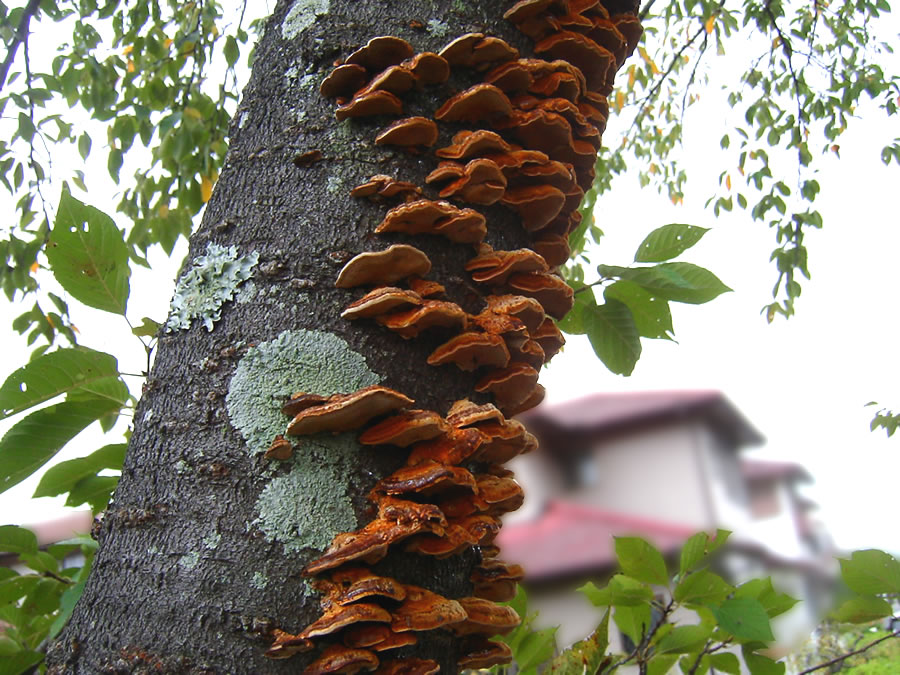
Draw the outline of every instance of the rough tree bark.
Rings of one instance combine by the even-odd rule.
[[[354,530],[372,518],[366,495],[377,480],[404,464],[405,450],[359,447],[353,434],[299,441],[292,461],[265,460],[260,451],[287,422],[278,409],[291,392],[344,393],[376,382],[414,398],[416,407],[445,413],[456,399],[491,400],[472,391],[482,373],[425,365],[428,354],[454,334],[438,328],[407,341],[370,320],[342,320],[340,311],[361,292],[335,288],[335,276],[347,260],[362,251],[380,250],[393,243],[410,243],[426,252],[434,266],[429,276],[445,285],[448,297],[472,314],[479,313],[485,292],[464,270],[473,248],[432,236],[372,235],[387,207],[350,196],[350,190],[375,174],[386,174],[421,185],[438,162],[431,152],[415,154],[373,144],[374,138],[391,120],[383,116],[335,121],[335,103],[320,96],[318,86],[339,60],[377,35],[401,36],[419,51],[438,51],[456,37],[474,31],[502,38],[528,57],[534,44],[501,16],[512,3],[459,0],[280,0],[259,44],[251,78],[231,128],[229,155],[199,229],[191,239],[189,261],[214,254],[210,244],[234,248],[253,272],[208,331],[201,320],[161,335],[155,362],[136,413],[134,431],[119,488],[94,533],[100,544],[93,572],[70,622],[47,656],[53,673],[298,673],[316,653],[279,661],[264,657],[275,627],[296,634],[320,615],[318,599],[301,572],[339,531]],[[471,595],[469,573],[479,556],[474,548],[444,560],[393,550],[378,569],[407,583],[424,586],[452,599]],[[483,72],[455,68],[447,83],[404,96],[404,115],[430,116],[450,96],[481,80]],[[488,217],[487,243],[499,251],[528,247],[530,239],[513,210],[497,205],[477,208]],[[421,634],[419,644],[399,652],[437,659],[446,673],[455,671],[459,639],[446,630]],[[441,125],[437,147],[447,146],[460,125]],[[616,11],[635,10],[622,2]]]

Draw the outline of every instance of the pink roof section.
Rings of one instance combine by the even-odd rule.
[[[814,482],[811,474],[800,464],[789,462],[767,460],[741,459],[741,472],[747,480],[768,480],[783,479],[806,482]]]
[[[522,564],[528,581],[599,570],[613,566],[616,561],[613,536],[639,536],[649,541],[664,553],[675,552],[696,531],[692,528],[668,522],[625,515],[554,499],[539,518],[528,522],[504,526],[497,539],[502,559]]]
[[[580,431],[592,434],[600,434],[620,431],[655,421],[692,416],[702,418],[734,438],[737,445],[757,445],[764,442],[763,436],[719,390],[669,390],[662,391],[599,393],[562,403],[539,407],[522,415],[521,419],[525,424],[540,427],[548,426],[560,432]]]

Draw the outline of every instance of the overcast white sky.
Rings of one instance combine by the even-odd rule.
[[[714,228],[698,245],[681,258],[713,269],[734,291],[705,306],[673,306],[677,344],[648,340],[633,377],[612,376],[594,356],[586,339],[570,338],[566,348],[541,375],[551,403],[599,391],[720,388],[768,439],[763,455],[803,463],[817,480],[807,493],[818,502],[838,544],[847,548],[879,547],[900,551],[900,537],[893,526],[900,461],[900,437],[888,440],[883,431],[872,433],[867,430],[873,411],[862,406],[871,399],[900,409],[899,366],[894,353],[899,328],[896,273],[900,234],[896,203],[900,167],[884,167],[879,160],[880,147],[898,135],[898,120],[886,121],[864,108],[858,112],[866,120],[852,127],[841,141],[841,159],[829,158],[818,178],[823,188],[818,204],[826,219],[825,230],[808,236],[812,281],[807,281],[794,318],[768,325],[758,311],[769,300],[775,272],[767,260],[774,243],[773,234],[741,212],[716,218],[702,208],[724,166],[718,146],[727,110],[715,103],[716,92],[703,93],[707,114],[689,119],[685,147],[690,148],[689,185],[684,205],[676,207],[649,190],[640,190],[636,178],[624,177],[600,203],[597,218],[607,236],[592,257],[595,262],[629,265],[639,242],[653,228],[673,221]],[[115,340],[131,346],[119,365],[135,373],[143,369],[143,352],[120,321],[88,308],[74,314],[85,345],[107,350]],[[152,276],[139,268],[132,280],[131,317],[165,319],[179,256]],[[37,480],[32,480],[0,495],[0,521],[32,523],[59,515],[62,499],[28,500]],[[77,444],[59,459],[77,457],[119,437],[98,440],[96,435]],[[74,195],[111,212],[115,199],[111,192]],[[3,333],[0,344],[7,354],[24,354],[24,340]],[[23,309],[0,302],[0,330]],[[0,363],[0,377],[5,377],[22,359],[9,358]],[[609,146],[617,143],[616,126],[612,123],[604,138]],[[89,170],[98,178],[105,173],[104,161]]]

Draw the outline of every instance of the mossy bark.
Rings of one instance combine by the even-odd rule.
[[[508,3],[461,0],[280,0],[258,47],[252,77],[231,127],[229,154],[200,228],[191,239],[190,259],[203,254],[209,242],[260,255],[252,280],[239,289],[238,301],[227,302],[211,333],[197,321],[188,329],[162,335],[154,365],[135,416],[134,431],[118,491],[95,531],[100,547],[93,572],[70,623],[49,651],[47,663],[54,673],[169,672],[255,674],[299,672],[311,656],[279,661],[263,657],[272,626],[296,633],[321,613],[300,571],[320,550],[293,550],[260,527],[260,497],[269,484],[293,471],[313,470],[322,454],[300,452],[295,463],[275,464],[248,450],[246,439],[232,423],[227,402],[231,380],[242,358],[289,331],[317,331],[341,338],[381,383],[414,398],[417,406],[445,413],[453,401],[472,395],[474,377],[451,366],[426,366],[426,356],[451,335],[436,331],[407,342],[370,321],[348,322],[339,312],[360,293],[334,288],[337,272],[351,255],[405,241],[423,249],[435,265],[430,277],[446,285],[449,297],[470,311],[479,311],[481,295],[463,269],[473,250],[438,238],[372,235],[386,208],[349,197],[351,188],[378,172],[420,184],[437,163],[431,154],[412,155],[374,146],[375,135],[391,121],[383,117],[336,122],[333,101],[322,99],[317,88],[335,62],[379,34],[402,36],[418,51],[437,51],[455,37],[474,30],[502,37],[528,56],[532,45],[501,16]],[[439,561],[399,554],[380,564],[379,570],[454,598],[470,594],[468,577],[475,555],[471,553]],[[404,457],[362,449],[345,477],[345,498],[359,525],[370,519],[366,494],[377,478],[398,467]],[[481,79],[479,73],[455,72],[448,83],[405,97],[407,115],[430,115],[449,96]],[[498,206],[483,209],[489,223],[487,242],[499,250],[524,247],[528,240],[511,211]],[[439,660],[445,672],[455,671],[455,641],[447,631],[437,631],[406,652]],[[318,149],[322,160],[298,167],[293,158]],[[311,502],[337,499],[324,483]],[[448,144],[454,125],[442,125],[439,146]]]

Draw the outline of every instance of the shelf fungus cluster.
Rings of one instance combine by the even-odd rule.
[[[372,142],[435,159],[423,185],[378,173],[352,190],[352,198],[372,200],[381,209],[372,248],[351,258],[337,276],[336,286],[349,291],[343,319],[373,322],[409,341],[428,333],[439,338],[422,368],[455,368],[474,373],[472,398],[458,401],[445,411],[416,409],[410,397],[379,385],[323,397],[301,392],[285,403],[286,436],[354,430],[361,446],[403,448],[405,464],[377,481],[368,495],[375,517],[356,531],[338,534],[327,549],[304,568],[321,594],[322,616],[296,635],[278,631],[267,655],[282,659],[300,651],[319,650],[306,673],[433,673],[439,668],[434,661],[391,656],[412,653],[423,631],[450,631],[459,638],[459,668],[482,668],[510,662],[509,648],[490,637],[512,630],[520,622],[514,611],[498,603],[511,599],[524,572],[519,566],[499,561],[495,541],[502,515],[521,506],[523,493],[504,463],[537,447],[534,437],[511,416],[536,406],[543,398],[538,371],[565,343],[556,323],[573,306],[573,292],[557,271],[569,258],[568,235],[580,224],[578,205],[593,179],[615,74],[642,34],[638,19],[613,0],[519,0],[503,16],[534,42],[533,56],[525,57],[502,39],[480,33],[461,35],[437,52],[418,52],[398,37],[377,37],[349,56],[321,83],[321,95],[335,100],[337,119],[377,116],[386,122]],[[475,548],[481,556],[471,574],[471,596],[452,598],[372,572],[372,567],[393,550],[441,559]],[[472,251],[464,270],[481,302],[475,313],[465,310],[438,280],[429,279],[433,262],[415,244],[423,237],[440,237]],[[494,250],[489,217],[506,209],[521,223],[524,248]],[[430,116],[404,116],[406,98],[429,86],[446,95]],[[272,443],[270,458],[290,457],[292,444],[281,435]],[[407,242],[379,247],[377,234],[399,234]],[[447,82],[457,71],[471,86],[452,92]]]

